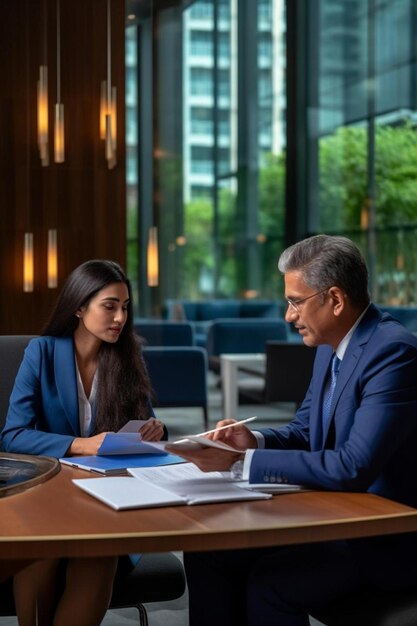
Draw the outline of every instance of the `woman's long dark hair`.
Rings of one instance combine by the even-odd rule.
[[[90,260],[77,267],[69,276],[59,296],[49,320],[43,329],[42,335],[61,337],[73,335],[79,321],[75,314],[81,307],[86,306],[97,293],[110,284],[122,282],[127,286],[129,297],[126,322],[117,343],[102,342],[98,357],[98,381],[95,420],[97,433],[109,430],[117,430],[128,421],[132,419],[147,419],[150,414],[149,400],[151,392],[151,386],[141,352],[141,341],[134,331],[130,283],[121,267],[117,263],[107,260]]]

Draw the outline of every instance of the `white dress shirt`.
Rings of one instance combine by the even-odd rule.
[[[93,378],[91,391],[89,397],[87,398],[81,378],[81,377],[77,363],[76,364],[78,397],[79,415],[80,431],[82,437],[88,437],[91,429],[97,390],[97,374],[98,370],[97,368]]]

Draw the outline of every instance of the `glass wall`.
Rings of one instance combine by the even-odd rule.
[[[310,198],[317,198],[317,206],[313,205],[310,214],[310,232],[344,233],[356,240],[366,253],[371,271],[372,295],[377,302],[384,304],[415,304],[417,299],[416,283],[417,261],[417,174],[416,91],[417,3],[413,0],[319,0],[310,5],[309,26],[310,47],[314,52],[310,59],[308,116],[309,142],[309,166],[317,168],[318,173],[309,190]]]
[[[183,64],[184,166],[183,170],[185,223],[184,268],[182,294],[188,298],[211,297],[277,297],[276,261],[282,244],[284,207],[283,189],[285,134],[285,19],[284,1],[266,0],[255,2],[232,0],[197,0],[184,11],[183,20],[184,51]]]
[[[126,93],[125,97],[126,113],[126,172],[127,204],[127,272],[131,280],[134,293],[133,301],[138,303],[138,280],[139,266],[138,233],[138,155],[138,112],[137,89],[137,61],[138,57],[137,40],[137,29],[134,25],[126,29],[125,57],[126,79]]]
[[[149,0],[135,32],[127,38],[127,146],[129,273],[139,289],[141,303],[162,305],[167,298],[278,297],[281,291],[276,266],[277,257],[288,239],[321,232],[346,234],[358,242],[368,259],[373,299],[383,304],[415,304],[417,267],[417,158],[416,114],[417,110],[417,0],[180,0],[168,3]],[[149,289],[146,283],[146,245],[149,226],[158,225],[160,271],[158,288]],[[291,92],[294,106],[287,111],[287,94]],[[287,182],[286,175],[295,160],[297,164]],[[286,38],[291,51],[287,68]],[[290,142],[286,147],[287,115],[288,125]]]
[[[138,285],[140,300],[145,301],[146,284],[141,283],[140,276],[147,273],[143,263],[143,249],[146,244],[147,228],[151,223],[158,226],[160,273],[157,292],[160,305],[168,298],[199,299],[217,297],[278,297],[278,279],[276,262],[283,245],[284,229],[285,127],[286,99],[285,81],[286,63],[286,25],[284,0],[201,0],[170,3],[169,9],[154,0],[151,15],[127,30],[127,54],[136,47],[137,61],[135,74],[131,57],[127,77],[128,116],[128,153],[127,172],[130,204],[128,209],[129,275]],[[143,131],[152,128],[152,146],[147,158],[153,162],[151,176],[144,175]],[[149,83],[145,84],[140,59],[145,54],[148,20],[152,36],[148,50],[152,60]],[[144,119],[143,92],[152,95],[152,118]],[[134,113],[135,94],[139,91],[139,106]],[[130,140],[138,141],[138,156]],[[134,115],[140,120],[135,126]]]

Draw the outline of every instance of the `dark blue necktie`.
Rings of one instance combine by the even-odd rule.
[[[336,385],[338,373],[341,361],[337,356],[335,352],[332,358],[329,378],[327,387],[325,390],[323,398],[322,415],[323,446],[324,445],[330,420],[330,410],[333,396]]]

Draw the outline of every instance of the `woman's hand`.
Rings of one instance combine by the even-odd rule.
[[[75,438],[72,443],[68,451],[68,455],[73,456],[79,456],[84,455],[89,456],[96,455],[107,433],[108,432],[104,432],[97,435],[91,437],[87,437]]]
[[[164,427],[162,423],[158,420],[154,418],[149,418],[146,422],[141,428],[139,432],[143,441],[160,441],[164,433]]]

